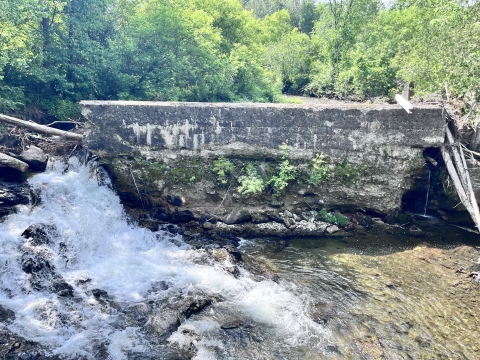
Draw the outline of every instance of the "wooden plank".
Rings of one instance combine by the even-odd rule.
[[[408,114],[411,114],[411,111],[414,107],[411,103],[402,96],[398,94],[395,95],[395,100],[397,101],[399,105],[403,107]]]
[[[445,146],[442,146],[441,149],[442,156],[449,174],[453,182],[454,186],[461,201],[470,213],[474,209],[471,209],[471,205],[465,192],[456,170],[449,153]]]

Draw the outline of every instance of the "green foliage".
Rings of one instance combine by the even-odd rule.
[[[280,151],[282,155],[282,160],[279,165],[278,173],[273,175],[268,181],[267,184],[272,186],[273,191],[274,195],[278,196],[288,185],[290,180],[294,180],[297,176],[297,172],[294,166],[290,164],[287,158],[290,152],[290,148],[288,145],[288,141],[282,143]]]
[[[240,184],[242,184],[238,188],[238,192],[242,194],[254,194],[259,193],[263,191],[265,187],[264,181],[255,168],[252,164],[248,164],[245,168],[246,175],[241,176],[239,179]]]
[[[231,174],[234,169],[234,165],[229,160],[222,156],[223,157],[220,157],[214,161],[214,166],[212,170],[217,174],[217,180],[222,184],[226,184],[228,183],[227,176]]]
[[[310,70],[312,50],[310,44],[310,39],[307,35],[300,32],[296,28],[290,32],[284,35],[279,42],[274,43],[267,48],[266,55],[266,61],[267,65],[277,77],[281,80],[283,87],[283,92],[292,93],[299,93],[310,80]]]
[[[149,182],[152,183],[157,180],[163,176],[163,171],[165,167],[165,164],[150,160],[144,158],[139,156],[135,156],[133,160],[134,160],[133,164],[133,168],[140,170],[144,175],[145,179]]]
[[[329,166],[329,159],[322,153],[317,153],[311,161],[312,167],[308,172],[307,183],[317,186],[319,184],[323,181],[331,179],[332,173]]]
[[[329,0],[322,2],[306,0],[4,0],[0,4],[0,112],[21,114],[44,123],[56,119],[66,119],[79,116],[77,105],[80,99],[127,100],[238,101],[281,101],[280,92],[357,100],[391,97],[407,82],[414,82],[416,95],[421,98],[446,97],[464,105],[464,119],[472,123],[479,120],[480,84],[480,0],[398,0],[388,5],[379,0]]]
[[[274,195],[279,195],[288,185],[290,180],[294,180],[297,174],[295,168],[290,164],[288,159],[286,159],[281,162],[279,166],[279,170],[278,174],[271,177],[267,184],[271,185],[273,189]]]
[[[357,176],[357,172],[355,168],[346,160],[345,159],[342,163],[337,165],[335,169],[335,176],[343,182],[348,185],[352,184],[355,180]]]
[[[300,11],[299,30],[306,34],[310,34],[314,27],[314,23],[318,20],[319,16],[314,3],[310,1],[306,1],[308,2],[302,4]]]
[[[326,210],[326,208],[322,208],[320,212],[319,213],[320,217],[326,222],[330,223],[331,224],[335,224],[339,226],[345,226],[348,222],[348,218],[345,216],[341,214],[335,213],[331,213]]]

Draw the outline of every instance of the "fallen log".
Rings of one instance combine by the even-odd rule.
[[[26,172],[28,170],[29,166],[28,164],[22,161],[8,155],[1,153],[0,154],[0,165],[1,165],[15,169],[22,172]]]
[[[83,137],[82,135],[71,132],[58,129],[52,128],[32,122],[27,121],[1,114],[0,115],[0,121],[2,121],[14,125],[26,128],[36,132],[56,136],[60,136],[69,139],[73,140],[82,141]]]

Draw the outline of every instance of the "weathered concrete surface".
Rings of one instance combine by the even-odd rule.
[[[425,176],[427,169],[422,153],[425,148],[441,146],[444,139],[444,117],[440,106],[423,106],[415,108],[410,115],[397,105],[346,104],[341,106],[274,104],[188,103],[81,101],[80,109],[87,122],[83,145],[104,159],[124,200],[134,203],[139,193],[143,204],[167,207],[166,196],[182,195],[187,201],[178,210],[191,209],[196,216],[214,210],[219,218],[241,208],[254,213],[280,208],[291,209],[328,206],[341,206],[372,210],[387,213],[401,206],[401,196],[411,188],[416,178]],[[253,163],[266,182],[277,169],[281,155],[280,148],[285,141],[290,147],[289,158],[299,175],[280,197],[274,197],[266,190],[260,194],[247,196],[237,193],[238,179],[247,163]],[[324,152],[330,162],[331,178],[315,186],[302,180],[301,172],[308,173],[313,155]],[[213,171],[213,162],[220,156],[227,156],[235,166],[238,177],[233,176],[228,187],[220,183]],[[133,179],[139,188],[137,192]]]
[[[115,155],[128,154],[136,150],[168,149],[172,150],[185,149],[196,151],[208,150],[229,152],[233,155],[257,155],[259,146],[274,150],[287,140],[294,149],[292,156],[311,156],[313,151],[322,151],[329,155],[345,156],[348,151],[364,151],[366,146],[370,147],[378,145],[420,147],[439,146],[443,141],[443,127],[444,122],[441,108],[434,106],[424,106],[413,110],[413,114],[409,115],[398,106],[353,105],[349,104],[341,107],[310,106],[283,104],[181,103],[111,101],[81,101],[80,106],[83,116],[90,121],[85,137],[84,142],[89,149],[104,155]]]

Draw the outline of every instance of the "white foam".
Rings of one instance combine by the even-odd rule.
[[[67,167],[59,161],[51,163],[48,170],[31,178],[29,182],[33,189],[40,192],[41,204],[31,209],[27,206],[20,207],[18,213],[10,216],[0,226],[0,304],[15,311],[16,319],[8,328],[28,339],[41,343],[57,354],[92,357],[92,343],[99,339],[109,340],[108,352],[113,359],[124,359],[126,350],[143,351],[138,328],[117,329],[113,325],[117,314],[106,312],[96,300],[75,284],[78,279],[91,279],[87,289],[103,289],[119,303],[133,303],[149,299],[158,299],[160,295],[151,292],[153,286],[161,280],[173,285],[168,292],[182,294],[199,292],[220,296],[226,304],[246,317],[270,327],[291,346],[299,345],[312,335],[319,339],[326,333],[312,322],[304,311],[302,301],[284,287],[270,281],[256,282],[243,268],[241,277],[236,279],[222,269],[222,265],[201,263],[197,259],[205,254],[184,244],[179,237],[173,239],[172,235],[161,232],[155,233],[128,223],[119,199],[108,186],[99,186],[91,167],[81,165],[78,160],[71,159]],[[54,224],[57,230],[52,242],[44,251],[58,272],[75,290],[75,296],[82,301],[73,302],[60,298],[55,294],[30,289],[28,277],[21,269],[19,262],[25,241],[20,235],[28,226],[39,223]],[[214,320],[196,324],[196,332],[204,337],[198,344],[198,359],[207,359],[212,353],[210,347],[219,343],[212,334],[212,326],[219,326]],[[181,342],[181,335],[176,332],[170,342]]]

